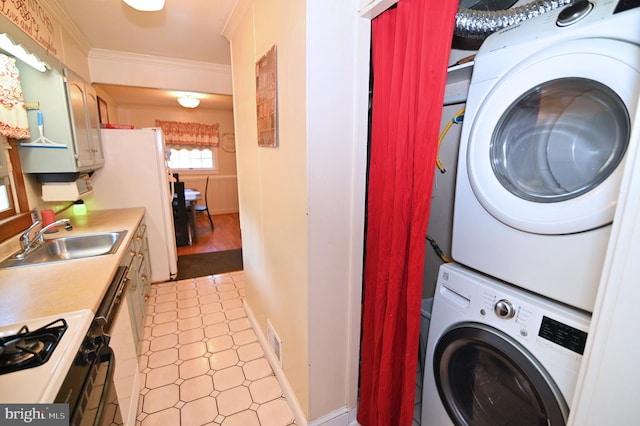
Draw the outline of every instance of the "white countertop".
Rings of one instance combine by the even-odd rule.
[[[130,208],[109,210],[92,211],[80,216],[69,216],[74,230],[67,232],[60,226],[58,233],[46,235],[46,238],[101,232],[128,230],[127,234],[116,253],[83,259],[65,261],[25,267],[19,267],[0,270],[0,325],[19,323],[26,320],[88,309],[95,313],[130,242],[133,238],[137,227],[144,216],[144,208]],[[60,215],[58,219],[66,216]]]

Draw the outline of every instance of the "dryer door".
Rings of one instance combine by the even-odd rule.
[[[497,81],[480,106],[472,124],[468,140],[467,165],[470,183],[477,199],[488,212],[505,224],[522,231],[543,234],[567,234],[590,230],[612,222],[622,173],[622,165],[631,132],[630,118],[635,112],[640,83],[640,47],[615,40],[592,39],[568,42],[532,56]]]
[[[560,391],[543,367],[520,345],[513,339],[501,332],[483,324],[470,323],[457,326],[444,334],[435,347],[433,362],[435,380],[439,395],[446,410],[456,426],[494,426],[498,425],[551,426],[565,425],[568,417],[568,407]]]

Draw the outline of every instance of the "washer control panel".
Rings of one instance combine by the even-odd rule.
[[[506,319],[510,319],[515,316],[516,310],[513,304],[509,300],[505,299],[500,299],[494,306],[494,311],[499,318]]]
[[[446,264],[441,267],[433,305],[431,325],[436,324],[445,317],[452,323],[471,322],[486,324],[515,339],[536,356],[549,362],[571,362],[572,368],[578,368],[587,341],[590,317],[587,313],[557,303],[499,281],[472,272],[458,264]]]
[[[546,316],[543,316],[538,336],[579,354],[583,356],[587,338],[587,333],[565,324]]]

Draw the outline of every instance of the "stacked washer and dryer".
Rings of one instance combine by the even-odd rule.
[[[488,37],[477,53],[468,94],[460,145],[453,223],[452,255],[456,263],[443,265],[438,276],[429,329],[423,387],[422,426],[469,425],[563,425],[567,422],[604,262],[629,139],[640,90],[640,0],[582,0],[509,27]]]

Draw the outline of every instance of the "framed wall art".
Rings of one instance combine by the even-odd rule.
[[[278,135],[277,94],[277,67],[276,46],[274,45],[268,52],[257,61],[256,66],[256,100],[257,126],[258,146],[263,147],[278,147]]]

